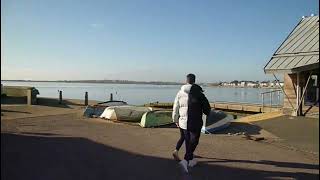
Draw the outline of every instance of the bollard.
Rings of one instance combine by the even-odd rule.
[[[89,105],[88,104],[88,92],[85,92],[85,106]]]
[[[59,104],[62,104],[62,91],[59,90]]]
[[[29,89],[27,91],[27,103],[28,105],[32,105],[33,104],[32,101],[32,91],[33,90]]]
[[[113,101],[113,95],[114,94],[110,93],[110,101]]]
[[[270,94],[270,113],[272,110],[272,99],[273,95],[272,97],[272,91]]]
[[[264,110],[264,94],[261,94],[262,98],[262,110],[261,110],[263,114]]]

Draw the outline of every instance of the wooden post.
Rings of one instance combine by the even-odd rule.
[[[295,111],[296,110],[294,114],[295,116],[299,116],[300,114],[299,99],[300,101],[300,74],[298,71],[297,75],[296,88],[296,107]]]
[[[59,104],[62,104],[62,91],[59,90]]]
[[[28,105],[32,105],[32,91],[33,90],[29,89],[27,91],[27,103]]]
[[[114,94],[110,93],[110,101],[113,101],[113,95]]]
[[[85,106],[89,105],[88,104],[88,92],[85,92]]]
[[[264,94],[263,93],[261,94],[262,98],[262,114],[264,111]]]
[[[281,103],[280,102],[280,91],[277,91],[278,103],[279,107]]]
[[[272,96],[273,98],[272,93],[274,92],[270,92],[270,113],[272,110]]]

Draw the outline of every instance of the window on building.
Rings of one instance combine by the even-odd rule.
[[[313,74],[310,79],[305,93],[305,105],[314,105],[319,106],[319,73],[315,74]]]

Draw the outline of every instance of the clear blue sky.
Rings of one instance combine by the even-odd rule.
[[[200,82],[213,82],[221,80],[229,81],[234,80],[261,80],[272,79],[272,77],[264,74],[263,67],[277,48],[303,16],[318,15],[318,0],[206,0],[201,1],[181,0],[177,1],[167,0],[72,0],[1,0],[1,79],[63,80],[96,79],[122,79],[151,81],[155,80],[166,81],[183,81],[186,74],[192,72],[196,74]]]

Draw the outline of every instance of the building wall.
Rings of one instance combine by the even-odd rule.
[[[297,105],[297,99],[296,101],[297,96],[296,89],[297,78],[297,74],[285,74],[284,77],[284,90],[285,92],[288,97],[284,96],[283,109],[283,113],[289,115],[293,115],[294,113],[294,109]],[[319,114],[319,107],[313,106],[305,106],[303,101],[301,104],[301,109],[300,114],[307,116],[314,116],[314,114]],[[303,90],[306,85],[306,82],[310,72],[303,72],[301,73],[300,74],[300,93],[302,97]],[[293,106],[293,107],[290,105],[290,101]]]
[[[308,106],[304,105],[304,102],[302,102],[302,115],[309,116],[311,116],[318,117],[319,113],[319,107],[317,106]],[[301,89],[301,94],[303,93],[303,89],[306,86],[307,80],[310,74],[310,71],[306,72],[303,72],[301,75],[301,84],[303,88]],[[310,81],[309,82],[310,84]]]
[[[291,107],[295,107],[296,103],[296,96],[297,98],[296,91],[296,85],[297,75],[295,74],[285,74],[284,77],[284,85],[283,87],[286,95],[284,96],[283,107],[283,113],[285,114],[292,115],[293,111],[293,108]],[[289,103],[291,102],[291,104]]]

